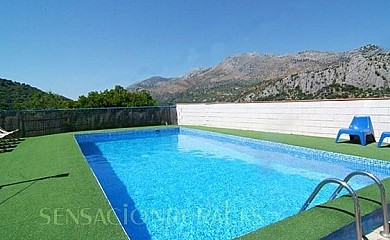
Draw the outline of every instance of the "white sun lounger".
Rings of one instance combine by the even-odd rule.
[[[9,132],[1,128],[0,129],[0,139],[5,138],[5,137],[14,133],[18,131],[18,129],[14,130]]]

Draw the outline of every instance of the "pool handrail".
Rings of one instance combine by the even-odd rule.
[[[324,186],[329,183],[334,183],[338,184],[341,188],[345,188],[350,194],[352,198],[354,205],[355,216],[356,234],[356,239],[361,240],[363,235],[362,232],[362,228],[361,213],[359,201],[357,196],[355,192],[346,182],[336,178],[327,178],[320,182],[306,201],[300,210],[300,212],[306,210],[307,208],[314,199],[318,193],[323,187]]]
[[[389,217],[388,212],[387,197],[384,186],[383,185],[379,178],[378,178],[373,174],[369,172],[363,171],[354,171],[347,175],[343,180],[344,182],[348,183],[351,178],[358,175],[365,176],[371,178],[377,185],[380,191],[381,197],[381,202],[383,214],[383,231],[380,232],[381,235],[386,238],[390,238],[390,234]],[[329,199],[330,200],[331,200],[335,199],[342,189],[341,184],[334,192]]]

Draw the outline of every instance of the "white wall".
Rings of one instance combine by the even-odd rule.
[[[281,102],[241,103],[203,104],[177,104],[178,122],[179,125],[194,125],[238,129],[253,130],[269,132],[273,132],[314,136],[322,136],[335,138],[337,133],[340,128],[348,127],[354,115],[370,115],[373,123],[377,142],[382,131],[390,131],[390,100],[385,100],[365,100],[343,101],[323,101]],[[342,138],[348,138],[348,135],[342,135]]]

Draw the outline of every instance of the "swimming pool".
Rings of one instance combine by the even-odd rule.
[[[351,156],[287,145],[184,128],[168,128],[164,129],[136,130],[123,132],[84,134],[75,136],[84,155],[128,235],[133,239],[232,239],[297,213],[302,205],[318,183],[325,178],[332,177],[342,178],[355,169],[369,171],[381,178],[390,176],[390,166],[388,162]],[[335,187],[328,186],[318,197],[313,204],[324,202]],[[354,188],[359,188],[372,182],[363,178],[356,178],[351,183]]]

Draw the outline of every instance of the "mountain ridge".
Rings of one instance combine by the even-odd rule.
[[[170,78],[156,77],[147,79],[138,83],[131,85],[127,88],[134,91],[141,90],[146,90],[161,103],[192,102],[243,102],[297,99],[326,99],[353,97],[359,98],[364,97],[371,97],[390,96],[389,82],[390,78],[390,52],[375,45],[370,44],[359,48],[344,52],[324,52],[313,50],[302,51],[297,53],[280,55],[272,54],[244,53],[227,57],[218,64],[212,67],[196,69],[183,76]]]

